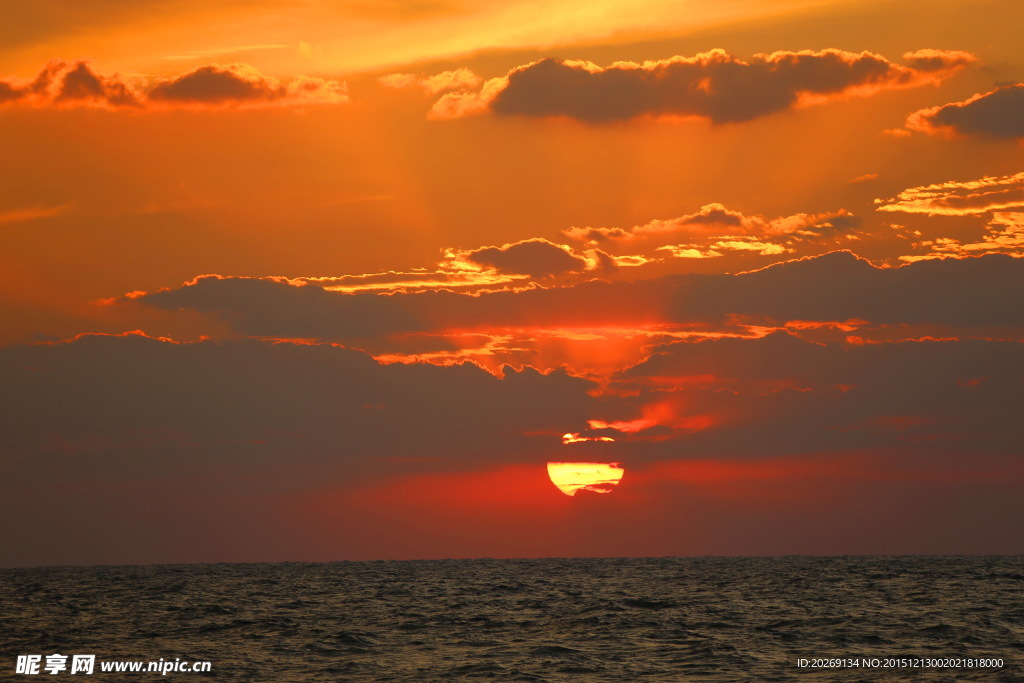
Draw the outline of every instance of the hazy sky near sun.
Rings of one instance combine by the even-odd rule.
[[[19,522],[0,531],[0,565],[459,557],[835,553],[1020,553],[1021,481],[1019,408],[1024,384],[1024,53],[1018,36],[1024,5],[1008,1],[866,2],[788,1],[660,2],[393,0],[336,2],[147,0],[135,1],[0,3],[0,133],[4,160],[0,190],[0,435],[0,507]],[[547,480],[547,462],[619,462],[626,473],[613,493],[565,497]]]

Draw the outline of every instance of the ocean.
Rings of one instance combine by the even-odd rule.
[[[1024,557],[803,557],[719,558],[457,560],[21,568],[0,570],[0,680],[85,680],[366,681],[456,681],[486,679],[517,681],[1024,681]],[[156,662],[158,672],[135,673],[128,667]]]

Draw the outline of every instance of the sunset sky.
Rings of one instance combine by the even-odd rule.
[[[691,1],[235,0],[36,0],[0,8],[0,397],[0,565],[572,556],[1024,553],[1024,429],[1024,46],[1024,4],[1013,1]],[[607,463],[622,481],[569,497],[551,482],[547,463]]]

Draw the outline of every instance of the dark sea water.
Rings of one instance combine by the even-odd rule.
[[[830,680],[1024,681],[1024,557],[788,557],[768,558],[555,559],[71,567],[0,570],[0,680],[42,680],[419,681],[505,680],[512,681],[737,681]],[[15,675],[17,654],[96,654],[94,674]],[[99,661],[160,659],[211,662],[211,673],[103,673]],[[900,659],[1003,659],[1003,666],[944,668],[906,665],[889,668]],[[800,658],[859,660],[859,666],[843,668],[797,667]]]

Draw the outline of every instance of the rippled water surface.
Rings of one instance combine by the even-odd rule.
[[[1024,558],[1019,557],[791,558],[713,558],[408,561],[14,569],[0,570],[0,680],[78,680],[82,675],[14,675],[17,654],[96,654],[98,660],[188,659],[212,661],[211,674],[169,673],[166,680],[303,681],[454,681],[484,678],[519,681],[991,680],[1024,682]],[[799,658],[994,657],[1006,663],[999,669],[812,670],[796,666]],[[155,680],[155,675],[101,673],[85,680]]]

